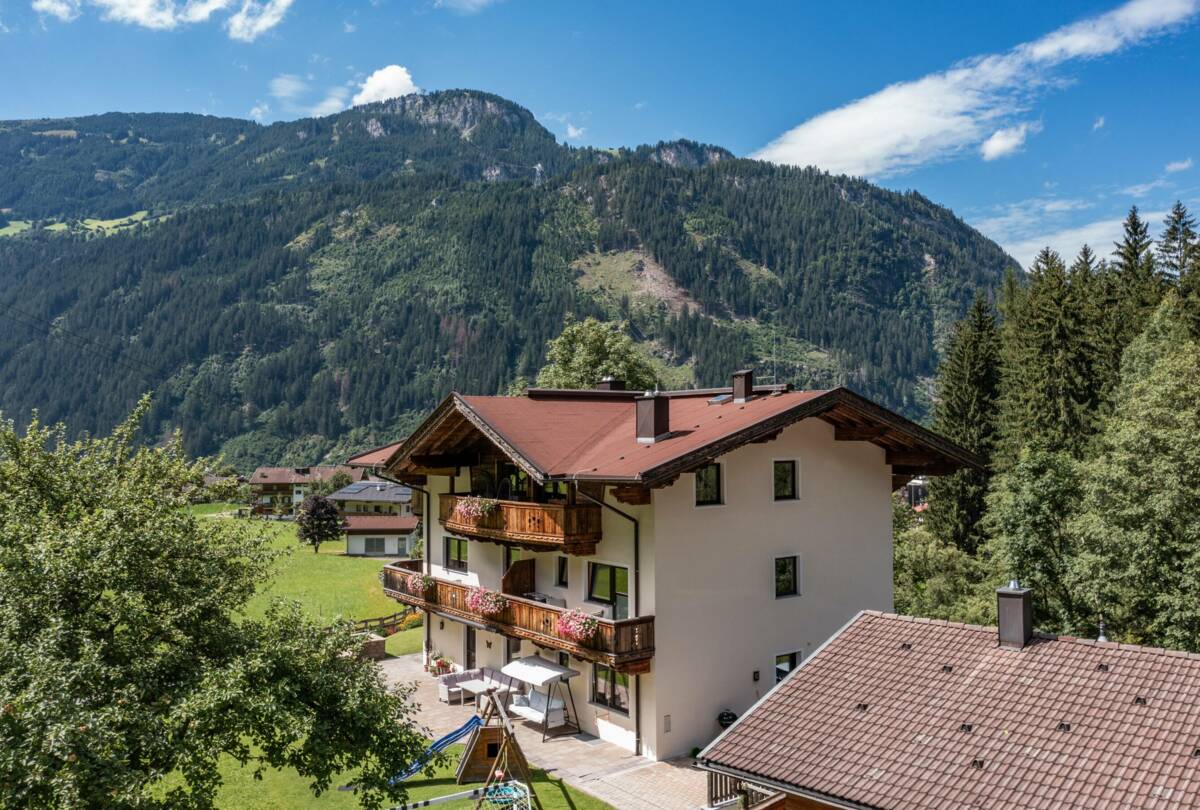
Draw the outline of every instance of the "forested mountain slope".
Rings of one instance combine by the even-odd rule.
[[[936,368],[938,339],[979,290],[994,289],[1011,258],[948,211],[918,195],[887,192],[863,181],[733,158],[726,150],[683,141],[629,150],[571,149],[557,144],[526,110],[497,97],[471,91],[448,91],[358,107],[331,117],[271,125],[190,115],[128,114],[0,124],[0,215],[12,223],[0,238],[0,410],[20,420],[34,409],[77,430],[107,430],[144,390],[155,389],[152,438],[180,426],[190,452],[223,453],[241,467],[264,461],[308,463],[400,435],[447,391],[500,392],[540,367],[545,345],[569,315],[624,319],[661,369],[663,385],[714,384],[742,364],[800,385],[846,384],[920,419],[927,405],[925,383]]]

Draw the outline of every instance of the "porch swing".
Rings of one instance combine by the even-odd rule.
[[[573,694],[567,681],[581,673],[534,655],[529,655],[513,661],[503,667],[500,673],[530,686],[530,695],[516,695],[508,709],[511,713],[541,725],[543,742],[548,738],[550,729],[566,728],[581,731]],[[568,701],[570,705],[569,715],[566,709]]]

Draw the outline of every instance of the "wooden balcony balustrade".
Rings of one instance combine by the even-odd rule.
[[[446,530],[467,536],[511,543],[539,551],[553,550],[571,554],[588,555],[595,553],[597,542],[602,538],[601,521],[601,506],[594,504],[553,504],[506,500],[488,500],[496,506],[487,514],[476,516],[466,515],[459,505],[467,496],[441,494],[439,498],[439,520]]]
[[[527,639],[540,646],[567,652],[578,658],[608,665],[625,672],[648,672],[654,652],[654,616],[617,620],[598,618],[597,632],[587,641],[577,642],[559,635],[556,630],[557,619],[566,609],[506,593],[507,606],[497,615],[484,615],[470,610],[466,598],[471,586],[435,577],[430,589],[418,592],[408,581],[411,574],[421,572],[419,561],[404,561],[383,566],[381,577],[385,594],[403,603],[451,618],[466,620],[508,637]]]

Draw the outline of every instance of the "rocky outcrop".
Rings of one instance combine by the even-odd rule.
[[[676,141],[660,143],[653,147],[649,147],[648,159],[654,162],[678,168],[694,169],[709,166],[724,160],[732,159],[736,156],[727,150],[719,147],[682,139]]]

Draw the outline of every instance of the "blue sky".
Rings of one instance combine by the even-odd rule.
[[[683,137],[719,144],[742,155],[860,174],[890,188],[917,190],[950,207],[1025,262],[1042,243],[1072,254],[1085,239],[1106,254],[1131,203],[1157,221],[1177,197],[1200,210],[1200,0],[1135,0],[1131,2],[839,3],[564,2],[541,0],[0,0],[0,120],[111,111],[188,111],[269,121],[334,111],[359,101],[405,92],[466,87],[496,92],[529,108],[563,142],[601,146],[629,145]]]

